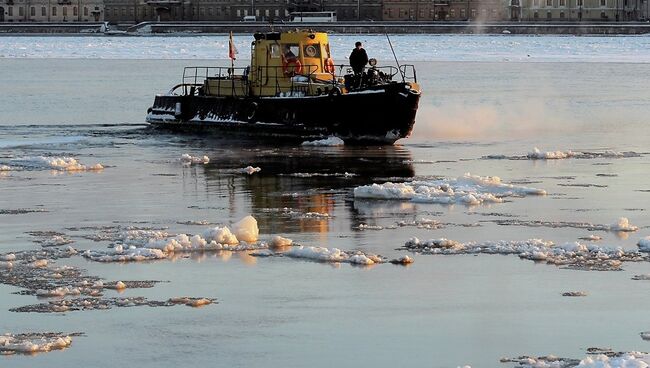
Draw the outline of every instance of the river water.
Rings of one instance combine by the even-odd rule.
[[[650,157],[649,140],[650,60],[645,37],[592,37],[416,36],[397,39],[397,51],[415,48],[420,56],[413,59],[424,92],[413,136],[390,147],[315,147],[262,143],[215,136],[177,136],[153,131],[142,123],[154,96],[178,82],[183,66],[219,64],[204,53],[157,56],[161,42],[171,49],[192,49],[195,38],[113,38],[109,41],[139,52],[138,56],[109,46],[89,53],[90,45],[105,43],[107,39],[91,37],[2,37],[0,112],[0,164],[11,168],[0,173],[0,253],[39,249],[34,231],[55,231],[71,239],[73,248],[106,250],[109,242],[88,240],[104,227],[127,226],[162,229],[170,233],[196,234],[216,225],[229,225],[250,214],[257,219],[262,241],[279,234],[303,245],[378,253],[391,259],[409,253],[416,261],[407,267],[385,264],[364,267],[280,257],[254,257],[245,252],[210,252],[149,262],[97,263],[79,256],[53,261],[56,265],[71,265],[108,280],[162,280],[152,288],[105,292],[106,297],[143,296],[157,301],[184,295],[216,298],[219,303],[202,307],[139,307],[59,313],[16,313],[8,309],[46,301],[14,293],[22,289],[0,284],[0,333],[43,331],[82,332],[69,349],[31,356],[17,355],[0,358],[0,365],[13,367],[214,365],[219,366],[375,366],[484,367],[507,366],[498,359],[526,354],[583,358],[588,347],[608,347],[618,351],[650,350],[638,333],[650,330],[650,283],[630,279],[635,275],[650,273],[649,262],[624,262],[620,271],[590,271],[571,269],[500,254],[427,255],[397,250],[410,239],[452,239],[460,242],[519,241],[536,238],[560,244],[575,242],[635,251],[639,240],[650,235]],[[354,188],[375,183],[458,179],[466,174],[500,177],[502,182],[544,190],[546,195],[514,195],[502,202],[473,204],[355,197]],[[103,170],[73,172],[50,169],[38,157],[73,157],[84,165],[102,164]],[[362,37],[385,60],[390,59],[382,36]],[[209,164],[183,165],[179,159],[183,153],[211,158]],[[535,146],[543,152],[563,151],[564,159],[532,159]],[[637,231],[606,231],[623,216]],[[196,37],[198,44],[223,41],[223,36]],[[251,176],[238,171],[248,165],[262,169]],[[585,291],[586,297],[564,297],[567,291]],[[538,51],[538,61],[524,58],[522,52]],[[334,36],[346,45],[354,36]],[[601,240],[578,240],[596,234]],[[491,48],[499,55],[484,59]],[[24,55],[10,52],[24,46]]]

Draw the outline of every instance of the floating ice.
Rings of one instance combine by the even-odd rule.
[[[344,145],[344,141],[341,139],[335,136],[331,136],[327,138],[319,140],[310,141],[306,141],[302,142],[301,146],[340,146]]]
[[[602,240],[602,237],[592,234],[589,235],[584,237],[580,237],[579,239],[581,240],[594,241],[598,241]]]
[[[188,165],[195,164],[208,164],[210,160],[208,156],[205,156],[205,155],[201,157],[197,156],[192,156],[186,153],[185,153],[181,155],[180,161],[184,164]]]
[[[254,217],[248,215],[233,225],[233,231],[237,239],[251,243],[258,240],[259,232],[257,222]]]
[[[271,241],[269,245],[273,248],[281,248],[290,246],[293,244],[293,240],[279,236],[274,236]]]
[[[170,302],[176,304],[184,304],[188,306],[195,307],[199,307],[211,304],[215,301],[213,299],[205,298],[178,297],[175,298],[173,298],[169,299]]]
[[[142,248],[137,248],[133,247],[125,250],[121,249],[122,248],[107,251],[91,250],[87,250],[81,255],[84,257],[93,261],[100,262],[121,262],[140,261],[162,259],[167,258],[167,255],[162,251],[158,249]]]
[[[236,236],[232,233],[228,227],[214,227],[203,232],[203,237],[206,241],[213,241],[217,243],[230,245],[235,244],[239,242]],[[196,245],[202,243],[200,238],[195,238]]]
[[[305,246],[295,246],[283,254],[287,257],[309,259],[322,262],[347,263],[365,265],[370,265],[380,263],[384,263],[385,259],[380,256],[372,254],[367,254],[359,251],[353,252],[346,252],[336,248],[332,248]]]
[[[103,310],[110,309],[114,307],[134,307],[138,306],[161,307],[169,307],[182,304],[194,307],[214,303],[216,299],[202,298],[193,298],[185,297],[171,298],[165,301],[155,301],[149,300],[143,297],[128,297],[126,298],[83,298],[67,299],[52,301],[45,303],[30,305],[11,309],[10,311],[15,312],[58,313],[75,311],[94,310]]]
[[[640,251],[645,252],[650,252],[650,236],[647,236],[647,237],[640,239],[637,244],[639,248]]]
[[[611,225],[610,228],[611,231],[633,232],[637,231],[639,227],[631,225],[630,225],[629,221],[626,217],[621,217],[617,223]]]
[[[12,253],[8,253],[10,254],[0,255],[0,260],[3,261],[12,261],[16,260],[16,255]]]
[[[416,202],[449,204],[458,203],[470,205],[475,205],[487,202],[494,203],[502,203],[504,197],[522,197],[528,195],[545,195],[546,191],[539,189],[502,183],[500,177],[483,177],[469,174],[453,179],[446,179],[427,181],[416,181],[404,183],[395,183],[389,182],[382,184],[375,184],[358,187],[354,189],[354,198],[409,200]]]
[[[587,296],[587,293],[582,291],[570,291],[568,292],[564,292],[563,291],[562,296],[571,297],[582,297]]]
[[[237,170],[241,173],[251,175],[257,172],[261,172],[261,168],[257,167],[248,166],[244,168]]]
[[[582,159],[613,158],[620,158],[641,157],[639,153],[630,151],[622,152],[608,150],[604,151],[580,151],[578,152],[569,150],[565,151],[541,151],[536,147],[524,156],[514,155],[516,156],[509,156],[501,154],[494,154],[483,156],[484,159],[489,159],[526,160],[554,160],[571,158]]]
[[[630,225],[629,220],[624,217],[620,217],[617,223],[606,225],[608,224],[596,224],[585,222],[548,221],[536,220],[520,220],[516,219],[498,220],[491,220],[499,225],[510,226],[546,227],[555,228],[571,228],[586,229],[592,231],[603,231],[626,232],[634,232],[638,230],[637,226]],[[594,237],[594,240],[599,240],[598,237]],[[583,239],[584,240],[592,240],[590,239]]]
[[[463,243],[443,238],[421,241],[417,238],[410,238],[402,249],[423,254],[439,254],[443,255],[464,254],[511,254],[516,255],[523,259],[537,261],[573,269],[592,270],[601,270],[605,271],[621,269],[622,262],[637,262],[650,260],[646,254],[634,251],[627,251],[621,248],[608,248],[595,245],[572,242],[557,245],[552,242],[539,239],[531,239],[523,241],[508,241],[504,240],[483,242],[479,243],[473,242]]]
[[[41,297],[61,297],[69,295],[80,295],[81,293],[80,288],[68,287],[59,287],[54,289],[49,290],[37,289],[35,295]]]
[[[42,268],[47,267],[48,263],[48,260],[46,259],[40,259],[32,262],[32,267],[37,268]]]
[[[73,172],[78,171],[100,171],[105,168],[99,163],[94,165],[88,166],[82,164],[72,157],[55,157],[33,156],[31,157],[27,157],[12,159],[11,161],[13,165],[36,169],[41,168]]]
[[[392,260],[389,262],[393,264],[398,264],[405,265],[410,264],[414,262],[414,259],[411,257],[407,255],[404,255],[400,257]]]
[[[48,352],[52,350],[57,350],[64,349],[70,346],[72,342],[72,336],[79,336],[79,333],[67,335],[60,333],[29,333],[25,334],[8,334],[0,335],[0,355],[13,354],[31,354],[41,352]]]
[[[635,280],[650,280],[650,274],[642,274],[638,275],[635,275],[630,279]]]
[[[300,172],[296,172],[298,173],[280,174],[282,176],[287,176],[304,178],[319,177],[340,177],[349,178],[353,177],[358,176],[357,174],[346,172],[341,173],[337,172],[331,173],[320,173]]]
[[[572,157],[576,155],[573,151],[558,151],[542,152],[536,147],[534,147],[533,151],[528,153],[526,157],[533,159],[562,159]]]
[[[100,262],[124,262],[154,260],[167,258],[178,252],[213,251],[227,250],[232,251],[241,251],[263,249],[269,247],[265,242],[256,243],[259,235],[259,231],[256,220],[251,216],[247,216],[233,225],[234,235],[228,227],[216,227],[205,230],[201,235],[191,235],[185,234],[171,235],[167,232],[151,230],[131,230],[121,233],[115,240],[116,244],[113,249],[105,250],[88,250],[83,253],[84,258]]]
[[[355,227],[356,229],[361,230],[383,230],[384,228],[384,227],[377,225],[372,225],[364,224],[362,223]]]

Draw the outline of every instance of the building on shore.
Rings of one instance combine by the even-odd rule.
[[[240,21],[246,16],[255,15],[259,21],[268,21],[276,19],[284,19],[288,14],[286,10],[286,0],[265,0],[243,1],[221,0],[104,0],[106,7],[106,20],[112,23],[137,23],[145,21]]]
[[[104,21],[104,0],[0,0],[0,22],[99,22]]]
[[[510,0],[513,2],[522,2],[520,7],[511,5],[512,13],[515,14],[514,9],[520,9],[517,13],[518,17],[512,17],[513,20],[532,21],[631,21],[644,20],[648,18],[647,12],[648,10],[647,1],[637,0]]]
[[[507,18],[507,9],[503,0],[391,0],[383,0],[383,20],[390,21],[478,21],[482,22],[489,21],[499,21]]]
[[[415,21],[430,22],[459,21],[482,22],[509,21],[539,22],[558,21],[637,21],[650,19],[648,12],[649,0],[0,0],[0,22],[82,22],[107,21],[113,23],[135,24],[146,21],[180,21],[185,22],[208,21],[242,21],[244,17],[253,16],[259,21],[287,22],[291,12],[336,11],[338,21],[378,21],[401,22]]]
[[[385,1],[381,0],[353,0],[349,1],[333,0],[291,0],[287,2],[288,12],[302,12],[325,11],[332,11],[336,12],[337,20],[342,21],[378,21],[383,20],[382,8]]]

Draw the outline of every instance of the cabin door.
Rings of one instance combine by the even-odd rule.
[[[2,7],[0,7],[0,22],[4,22],[4,8]]]

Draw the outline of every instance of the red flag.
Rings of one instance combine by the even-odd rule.
[[[236,59],[236,55],[238,52],[234,44],[232,31],[230,32],[229,43],[229,57],[231,60],[235,60]]]

